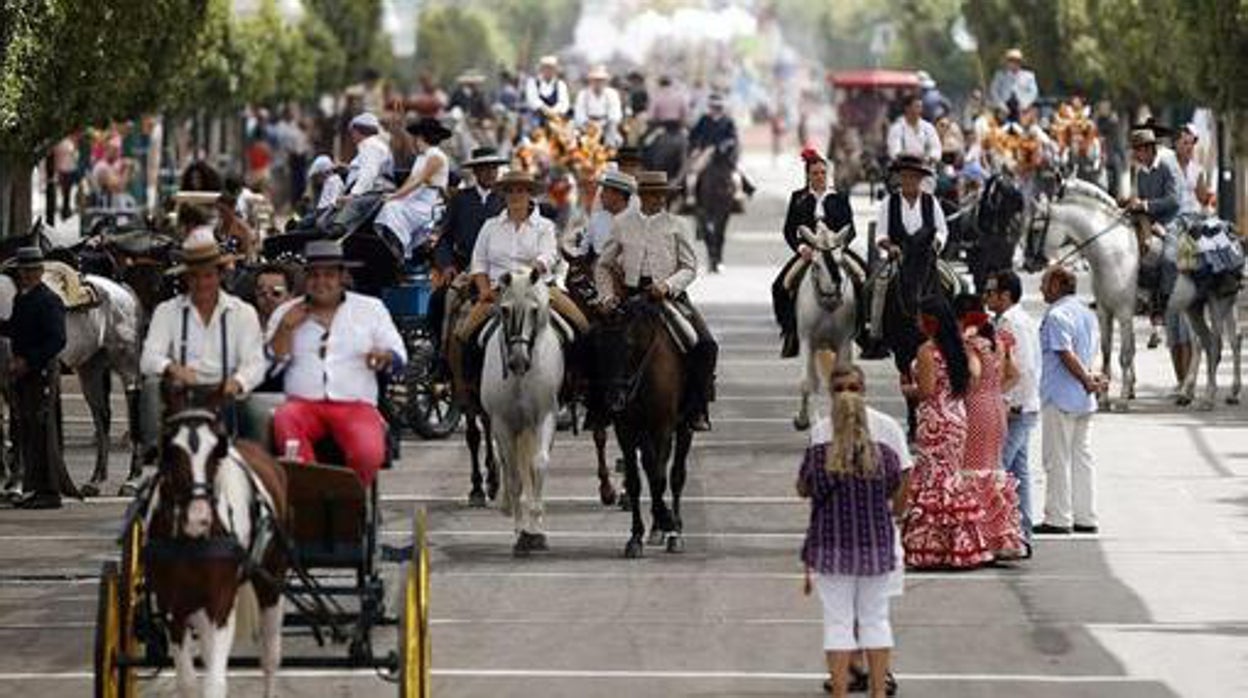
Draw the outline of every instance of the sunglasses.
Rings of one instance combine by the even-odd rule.
[[[286,289],[282,286],[277,286],[270,289],[261,288],[257,290],[257,295],[272,297],[280,297],[286,295]]]

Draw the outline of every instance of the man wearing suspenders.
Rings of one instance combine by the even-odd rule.
[[[227,398],[242,398],[262,382],[266,368],[263,337],[255,309],[244,301],[221,290],[222,268],[234,258],[221,253],[210,228],[202,227],[190,232],[182,248],[180,264],[169,271],[182,274],[186,292],[158,305],[154,311],[141,356],[140,367],[144,377],[143,440],[145,451],[156,446],[159,430],[161,386],[184,392],[192,404],[209,391],[219,391]]]

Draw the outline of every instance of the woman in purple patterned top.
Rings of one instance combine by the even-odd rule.
[[[801,556],[807,570],[808,592],[812,573],[824,607],[824,648],[832,681],[833,696],[847,696],[851,657],[859,650],[866,650],[871,673],[871,697],[882,698],[886,695],[885,678],[893,640],[889,616],[889,578],[899,561],[894,546],[893,502],[901,489],[902,473],[898,453],[874,441],[869,433],[861,373],[850,367],[840,367],[831,378],[833,441],[808,447],[796,482],[799,495],[811,499],[811,516]]]

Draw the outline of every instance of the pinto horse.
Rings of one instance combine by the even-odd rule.
[[[638,453],[650,486],[652,523],[649,545],[660,545],[666,542],[668,552],[677,553],[684,550],[680,504],[687,473],[687,457],[692,443],[692,431],[683,423],[681,401],[686,386],[683,357],[664,323],[662,305],[639,295],[625,302],[604,328],[604,350],[608,352],[612,369],[610,403],[616,436],[625,461],[625,485],[632,512],[631,536],[623,552],[626,558],[640,558],[644,552],[643,536],[645,530],[640,511],[641,486]],[[670,510],[664,499],[669,479],[669,462],[673,504]]]
[[[265,676],[265,697],[274,695],[276,672],[280,665],[283,612],[281,593],[287,562],[278,541],[287,520],[286,475],[260,445],[243,441],[231,445],[212,410],[189,409],[173,414],[167,421],[161,447],[161,461],[148,511],[147,578],[154,592],[159,616],[168,619],[169,636],[173,645],[179,695],[185,698],[196,695],[196,678],[190,629],[197,635],[205,671],[203,697],[222,698],[227,695],[227,668],[234,639],[253,635],[258,614],[261,633],[260,664]]]

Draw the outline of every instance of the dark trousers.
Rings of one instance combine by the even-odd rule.
[[[796,331],[796,320],[794,295],[787,290],[784,285],[785,278],[796,263],[800,260],[800,256],[794,255],[780,270],[771,287],[771,292],[773,304],[773,311],[776,321],[784,335],[793,335]]]
[[[28,493],[56,496],[65,495],[78,497],[78,492],[68,474],[62,454],[58,420],[59,389],[58,374],[54,369],[40,371],[31,371],[15,381],[13,392],[15,429],[14,438],[18,443],[17,453],[23,478],[23,489]]]
[[[693,411],[704,411],[708,402],[714,401],[715,395],[714,381],[718,354],[718,345],[701,315],[684,294],[673,300],[673,304],[691,324],[697,336],[697,342],[687,355],[687,388],[685,392],[688,408]]]

